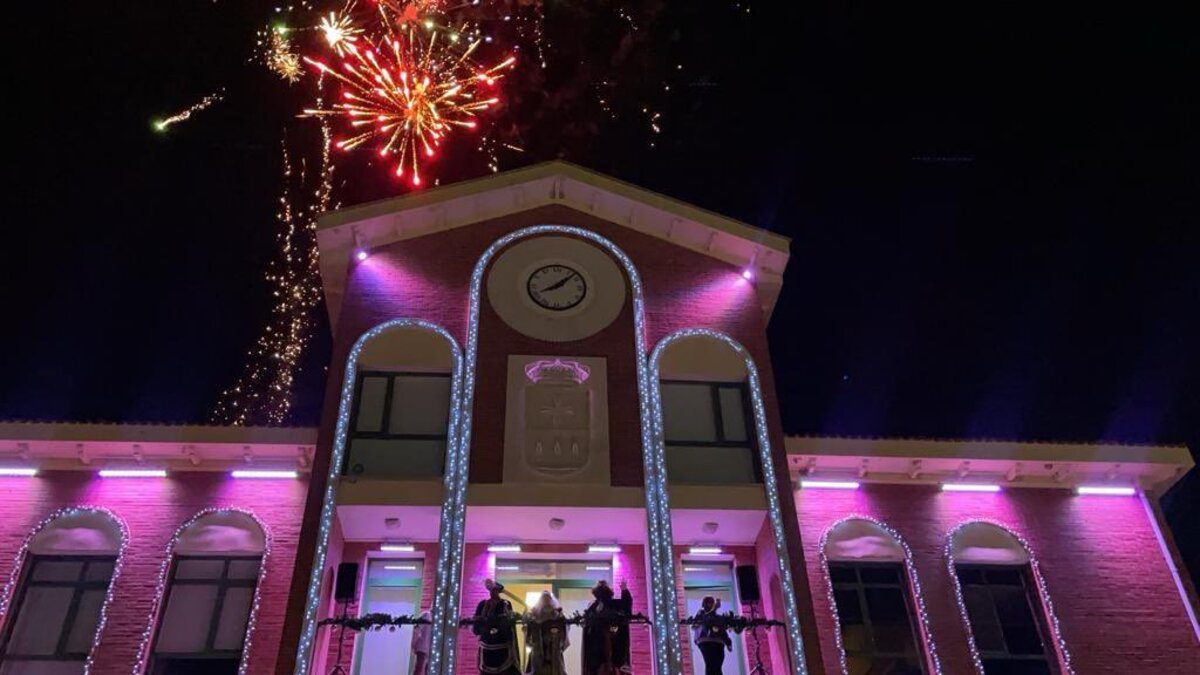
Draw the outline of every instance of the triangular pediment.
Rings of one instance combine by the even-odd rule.
[[[782,286],[782,276],[788,260],[790,239],[563,161],[552,161],[416,193],[336,210],[320,216],[317,227],[320,266],[328,309],[335,325],[343,294],[347,271],[357,250],[365,250],[550,205],[564,206],[755,272],[757,290],[768,318]]]

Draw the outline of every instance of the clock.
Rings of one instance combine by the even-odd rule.
[[[587,296],[587,281],[580,271],[566,264],[555,263],[541,266],[529,274],[526,284],[526,290],[530,299],[538,306],[544,309],[554,311],[565,311],[577,307]]]
[[[591,243],[572,237],[550,235],[533,237],[516,242],[498,255],[487,272],[486,285],[487,300],[503,322],[524,335],[549,342],[568,342],[594,335],[614,322],[627,304],[629,293],[626,277],[617,263],[608,253]]]

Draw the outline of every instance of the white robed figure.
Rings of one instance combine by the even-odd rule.
[[[525,671],[527,675],[566,675],[564,652],[569,645],[568,631],[560,604],[550,591],[543,591],[537,603],[530,609],[525,628],[525,640],[529,650],[529,658]]]

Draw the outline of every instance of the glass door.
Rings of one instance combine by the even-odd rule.
[[[376,559],[368,563],[367,583],[361,605],[363,614],[384,613],[395,615],[418,615],[423,608],[418,607],[421,591],[421,561]],[[358,635],[353,672],[357,675],[408,675],[413,665],[411,661],[411,646],[413,627],[406,625],[395,630],[365,631]]]
[[[698,564],[684,562],[685,605],[688,616],[693,616],[700,610],[704,597],[710,596],[721,601],[720,613],[740,610],[734,590],[733,570],[729,564],[713,563]],[[733,641],[733,652],[727,652],[722,667],[722,675],[743,675],[745,671],[745,659],[743,649],[743,637],[750,640],[748,632],[740,636],[731,631],[730,636]],[[692,672],[696,675],[704,675],[705,670],[703,658],[693,639],[690,628],[687,637],[692,657]],[[762,634],[761,638],[765,640],[766,636]]]
[[[537,602],[542,592],[548,590],[558,599],[564,615],[569,618],[577,612],[582,614],[592,600],[591,589],[600,578],[611,582],[611,565],[606,562],[584,561],[560,561],[521,559],[496,560],[496,578],[505,585],[505,593],[516,612],[525,612]],[[567,675],[582,675],[582,633],[579,627],[573,626],[569,628],[569,645],[564,654]],[[518,631],[518,649],[524,658],[529,654],[524,642],[524,631]]]

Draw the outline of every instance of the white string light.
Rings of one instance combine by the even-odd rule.
[[[100,611],[91,646],[84,664],[83,675],[89,675],[94,663],[94,657],[107,621],[109,607],[114,597],[114,590],[125,560],[125,555],[129,539],[128,527],[122,518],[107,508],[95,506],[75,506],[56,510],[36,525],[25,539],[15,557],[12,570],[0,597],[0,625],[3,625],[11,599],[29,548],[36,537],[47,525],[60,518],[86,514],[99,514],[109,519],[117,525],[120,531],[121,538],[116,559]]]
[[[985,675],[985,670],[973,633],[967,608],[962,593],[961,585],[958,578],[953,551],[954,538],[963,527],[975,524],[984,524],[998,528],[1016,539],[1024,549],[1029,558],[1030,569],[1038,590],[1040,600],[1049,621],[1049,626],[1055,645],[1056,657],[1064,675],[1074,675],[1069,652],[1062,635],[1058,618],[1054,610],[1045,581],[1041,573],[1037,558],[1026,540],[1009,527],[998,522],[985,519],[971,519],[960,523],[949,531],[945,547],[945,553],[958,607],[968,639],[968,644],[974,665],[978,675]]]
[[[305,609],[294,674],[307,675],[316,633],[322,578],[333,520],[336,515],[336,496],[351,415],[358,358],[367,343],[384,332],[399,328],[421,328],[437,334],[447,342],[452,354],[451,398],[447,445],[447,462],[444,481],[446,489],[441,518],[437,582],[437,591],[434,598],[432,638],[435,646],[445,625],[456,625],[456,619],[448,613],[451,608],[443,603],[448,594],[443,587],[450,583],[446,567],[452,556],[448,546],[449,532],[455,522],[461,519],[460,514],[451,510],[450,498],[456,487],[457,463],[459,455],[457,436],[461,406],[462,357],[458,344],[450,333],[438,325],[421,319],[401,318],[384,322],[364,332],[353,345],[349,354],[341,392],[334,438],[319,524],[319,529],[308,587]],[[431,655],[431,672],[438,673],[439,650],[435,649]]]
[[[594,232],[576,227],[560,225],[539,225],[516,230],[496,240],[480,257],[473,271],[470,290],[461,421],[459,475],[443,506],[443,514],[449,506],[455,517],[451,540],[442,539],[452,547],[447,607],[456,607],[459,603],[465,516],[465,492],[469,477],[467,460],[470,448],[475,373],[477,365],[480,309],[484,276],[489,263],[499,250],[520,239],[542,235],[566,235],[586,240],[603,248],[622,265],[631,284],[635,329],[634,336],[642,434],[648,532],[650,540],[651,592],[653,613],[656,619],[652,632],[657,673],[680,673],[681,655],[679,633],[674,624],[677,613],[675,594],[675,571],[672,563],[671,534],[665,482],[665,468],[659,454],[653,452],[651,429],[654,423],[651,400],[656,387],[648,372],[644,296],[639,275],[631,259],[610,240]],[[457,624],[450,617],[441,651],[447,655],[445,670],[437,671],[437,654],[430,655],[433,672],[453,674],[456,655]],[[434,644],[439,644],[435,627]]]
[[[927,658],[932,665],[934,674],[939,675],[943,672],[923,598],[923,593],[913,561],[912,551],[897,531],[885,523],[869,516],[855,514],[840,519],[826,529],[819,542],[819,554],[827,585],[827,594],[836,629],[835,635],[842,675],[850,675],[841,631],[840,616],[835,597],[834,590],[826,548],[830,535],[840,526],[850,521],[859,520],[868,522],[883,530],[900,546],[904,554],[904,565],[918,614],[920,631]]]
[[[132,675],[143,675],[150,657],[150,643],[155,630],[159,610],[165,598],[165,593],[169,584],[168,575],[178,541],[185,531],[207,516],[234,513],[248,517],[259,527],[264,536],[264,547],[251,607],[248,617],[238,670],[238,675],[246,675],[249,663],[253,633],[260,604],[260,599],[271,549],[271,533],[265,523],[249,510],[237,507],[212,507],[201,510],[186,521],[176,530],[166,547],[147,624],[142,634],[137,659],[132,670]]]
[[[752,357],[740,343],[721,332],[702,328],[690,328],[677,331],[665,337],[656,345],[650,358],[653,414],[652,437],[645,445],[654,456],[654,462],[659,468],[656,477],[663,513],[667,514],[667,533],[666,554],[670,563],[669,508],[666,501],[667,479],[665,464],[665,438],[662,409],[659,366],[664,350],[678,340],[696,337],[704,337],[722,342],[742,358],[747,373],[764,486],[769,508],[768,512],[775,544],[785,613],[785,623],[790,638],[791,658],[795,673],[804,675],[807,671],[803,650],[798,609],[795,600],[796,596],[792,579],[782,511],[779,499],[765,409],[758,372]],[[672,582],[669,591],[673,603],[676,589]]]

